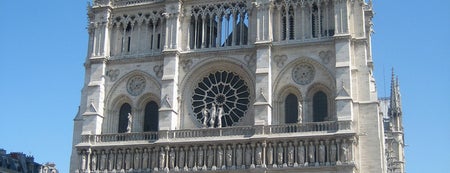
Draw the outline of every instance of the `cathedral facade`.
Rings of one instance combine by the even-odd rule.
[[[324,172],[328,173],[387,172],[386,152],[383,117],[380,112],[373,72],[371,45],[372,21],[373,14],[371,1],[355,0],[116,0],[94,0],[88,5],[89,31],[88,53],[85,64],[86,73],[79,111],[74,120],[73,147],[69,172],[206,172],[210,171],[229,172]]]

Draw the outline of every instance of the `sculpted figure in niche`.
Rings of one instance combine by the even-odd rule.
[[[207,124],[209,120],[208,114],[208,110],[206,106],[207,105],[205,105],[201,112],[202,112],[203,118],[204,116],[203,122],[203,126],[206,127],[207,127]]]
[[[292,142],[289,142],[288,147],[288,149],[287,154],[288,154],[287,158],[287,162],[288,166],[293,166],[295,158],[295,153],[294,149],[295,151],[293,144],[292,146]]]
[[[208,167],[212,167],[213,166],[214,152],[211,146],[208,146],[208,149],[206,157],[207,157],[207,165]]]
[[[204,164],[204,151],[203,147],[199,147],[198,154],[198,158],[197,162],[198,160],[197,166],[202,167]]]
[[[227,167],[231,167],[233,163],[232,162],[232,151],[233,153],[231,146],[232,145],[227,145],[226,156],[226,165]]]
[[[97,155],[96,151],[93,151],[92,155],[90,156],[92,157],[91,160],[91,170],[97,170]]]
[[[223,107],[221,106],[219,106],[218,111],[218,128],[221,128],[222,126],[222,121],[223,111]]]
[[[252,150],[249,143],[248,145],[247,143],[247,146],[245,150],[245,164],[248,166],[252,165],[251,164]]]
[[[156,170],[158,169],[158,162],[157,162],[159,158],[157,157],[159,157],[159,153],[157,148],[152,148],[151,150],[151,154],[152,153],[150,157],[151,159],[151,168],[155,168],[153,169]]]
[[[165,162],[166,158],[166,154],[164,148],[165,147],[161,147],[159,154],[159,168],[162,170],[166,167]]]
[[[217,158],[216,163],[217,161],[217,167],[221,168],[223,165],[223,151],[221,146],[219,145],[217,149]]]
[[[130,149],[127,149],[125,155],[125,169],[128,170],[131,168],[131,161],[132,159]]]
[[[308,148],[308,153],[309,163],[314,163],[315,161],[315,146],[314,146],[312,141],[310,141],[310,144]]]
[[[336,163],[337,148],[335,143],[334,140],[333,140],[330,145],[330,162],[334,163],[335,161]]]
[[[320,164],[325,163],[325,153],[326,155],[325,150],[325,144],[324,146],[323,141],[320,141],[319,148],[319,162],[322,163]]]
[[[106,169],[107,157],[107,156],[104,150],[101,151],[100,167],[101,170],[105,170]]]
[[[281,143],[278,143],[277,152],[277,164],[279,165],[283,165],[283,148]]]
[[[342,154],[341,161],[345,163],[349,161],[349,148],[347,142],[344,141],[341,145],[341,150]]]
[[[139,164],[141,160],[140,159],[140,150],[138,149],[136,149],[134,153],[134,162],[133,160],[134,165],[134,169],[138,169],[141,167],[139,167],[140,165]]]
[[[121,170],[122,168],[123,158],[123,154],[122,150],[117,151],[119,152],[117,155],[117,159],[116,164],[117,164],[116,166],[117,170]]]
[[[169,157],[169,168],[171,169],[175,168],[175,152],[174,148],[170,148]]]
[[[85,151],[82,151],[81,154],[81,170],[86,170],[87,159]]]
[[[114,162],[115,154],[114,150],[110,150],[109,155],[108,162],[109,170],[113,170],[114,168]]]
[[[267,152],[267,164],[270,165],[274,164],[273,161],[273,155],[274,151],[273,150],[272,143],[268,143]]]
[[[303,141],[300,141],[300,143],[298,147],[298,154],[297,152],[298,157],[297,155],[298,160],[298,164],[303,165],[305,162],[305,146],[303,145]]]
[[[188,167],[191,168],[194,166],[194,155],[195,153],[193,147],[191,147],[189,148],[188,157]]]
[[[179,153],[179,158],[178,158],[179,160],[178,167],[183,168],[185,165],[185,152],[183,147],[181,147]]]
[[[128,113],[128,120],[127,131],[129,134],[132,130],[132,127],[133,117],[131,113]]]
[[[244,164],[242,162],[243,158],[243,150],[240,143],[239,145],[238,143],[236,151],[236,165],[240,167],[241,166]]]
[[[261,143],[257,143],[255,155],[255,164],[257,165],[261,165],[262,163],[262,148],[260,144]]]
[[[149,158],[148,153],[148,149],[146,148],[144,148],[143,153],[142,165],[142,169],[147,169],[148,167],[148,162]]]
[[[213,102],[210,110],[210,127],[214,128],[213,127],[215,126],[216,112],[216,107],[214,103]]]

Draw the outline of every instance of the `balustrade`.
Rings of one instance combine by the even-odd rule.
[[[87,149],[79,149],[80,161],[78,172],[96,171],[101,172],[132,171],[179,171],[232,170],[239,169],[262,168],[272,169],[295,168],[329,167],[338,165],[345,166],[354,166],[353,161],[353,154],[356,143],[353,135],[345,135],[347,136],[333,137],[297,138],[278,140],[274,139],[268,140],[235,141],[235,142],[230,141],[222,143],[191,143],[185,144],[161,143],[144,146],[117,146],[109,148],[101,147],[94,147]]]
[[[81,143],[97,143],[112,142],[135,141],[155,141],[159,139],[185,139],[189,138],[191,139],[198,138],[219,137],[232,136],[249,137],[255,135],[281,134],[290,133],[319,132],[334,132],[351,129],[351,121],[330,121],[328,122],[320,122],[296,124],[275,125],[265,126],[242,126],[219,128],[188,129],[167,131],[152,132],[132,133],[105,134],[95,135],[82,135]]]

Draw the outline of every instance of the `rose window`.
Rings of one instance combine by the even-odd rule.
[[[241,119],[246,113],[248,109],[250,101],[249,89],[245,81],[238,75],[236,73],[224,71],[217,71],[206,76],[200,81],[194,91],[192,98],[192,108],[196,119],[205,127],[224,127],[231,126],[240,121]]]

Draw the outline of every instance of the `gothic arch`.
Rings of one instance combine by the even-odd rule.
[[[153,99],[159,105],[159,97],[161,88],[161,84],[156,80],[156,78],[145,72],[140,70],[134,70],[124,75],[114,83],[114,84],[107,92],[105,102],[107,109],[105,116],[107,122],[103,122],[103,133],[117,133],[118,114],[119,114],[120,108],[123,103],[127,103],[130,104],[133,117],[133,131],[141,131],[143,126],[141,124],[143,120],[143,107],[145,107],[145,103],[146,99]],[[129,79],[137,75],[139,75],[145,78],[146,83],[145,87],[141,93],[135,96],[130,94],[127,90],[127,83]]]
[[[136,120],[135,126],[136,126],[135,130],[141,132],[146,130],[146,123],[148,126],[148,119],[147,119],[149,115],[148,108],[148,104],[153,102],[155,104],[153,109],[157,109],[156,110],[152,110],[150,111],[157,115],[157,117],[151,117],[155,119],[152,120],[158,120],[159,122],[159,115],[160,101],[160,97],[154,94],[150,93],[146,93],[138,99],[136,105],[137,115],[138,120]],[[157,121],[156,124],[158,123]]]
[[[192,107],[193,103],[192,98],[194,94],[194,89],[196,89],[203,78],[213,73],[220,72],[228,72],[233,73],[240,77],[245,83],[248,88],[249,93],[248,100],[249,100],[248,107],[246,111],[244,116],[240,120],[240,121],[232,125],[247,125],[252,124],[254,120],[253,113],[253,104],[255,96],[254,81],[254,77],[248,68],[241,66],[242,62],[234,58],[230,57],[219,57],[215,58],[208,58],[208,60],[204,60],[197,64],[196,64],[191,68],[192,70],[187,73],[183,79],[180,86],[184,89],[182,94],[181,92],[180,115],[180,128],[197,128],[203,126],[195,116]]]
[[[288,96],[288,95],[292,94],[297,97],[297,101],[303,104],[303,96],[300,91],[295,85],[289,84],[284,86],[279,90],[279,91],[274,100],[275,104],[275,108],[276,110],[272,116],[273,116],[274,124],[284,124],[285,122],[285,100]]]
[[[335,120],[336,118],[334,113],[335,105],[335,95],[332,89],[331,89],[325,85],[320,83],[315,83],[308,87],[308,90],[306,94],[306,101],[307,105],[310,109],[307,110],[306,119],[306,121],[311,122],[315,119],[314,118],[313,116],[314,112],[313,108],[314,106],[314,102],[313,104],[315,94],[319,92],[323,92],[326,96],[327,102],[327,111],[326,109],[327,116],[324,121],[328,121]]]
[[[108,106],[108,108],[106,112],[105,121],[103,121],[102,128],[102,133],[116,133],[118,132],[119,120],[119,116],[120,108],[125,104],[129,104],[133,109],[133,102],[131,98],[126,95],[119,95],[118,97],[114,98],[111,102],[111,106]],[[133,114],[133,110],[131,110],[132,112]]]

